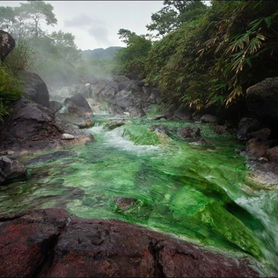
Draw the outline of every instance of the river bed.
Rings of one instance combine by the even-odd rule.
[[[109,131],[103,125],[112,120],[109,116],[95,116],[96,126],[87,131],[95,135],[96,141],[86,145],[74,147],[61,151],[54,150],[23,158],[28,167],[29,180],[0,187],[0,213],[17,213],[32,209],[54,207],[64,207],[72,214],[82,218],[93,219],[113,219],[141,225],[145,227],[174,235],[207,247],[228,252],[236,256],[248,256],[257,261],[261,272],[268,274],[277,270],[276,262],[277,258],[277,193],[273,190],[257,187],[247,178],[249,173],[245,160],[239,153],[240,146],[231,134],[219,135],[215,134],[209,125],[164,120],[154,121],[147,118],[137,119],[129,119],[125,125]],[[181,140],[177,135],[177,130],[187,126],[200,127],[202,135],[209,144],[201,145],[188,141]],[[172,136],[156,133],[151,129],[154,125],[167,128]]]

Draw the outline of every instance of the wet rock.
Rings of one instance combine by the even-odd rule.
[[[170,119],[173,117],[169,114],[164,114],[162,115],[158,115],[153,118],[153,120],[159,120],[164,119],[165,120]]]
[[[105,124],[105,128],[109,130],[113,130],[114,129],[122,126],[125,125],[125,121],[115,121]]]
[[[68,216],[64,210],[52,209],[33,213],[8,221],[2,222],[0,226],[0,258],[1,262],[0,267],[0,277],[32,277],[36,275],[41,266],[45,263],[46,258],[50,256],[50,252],[57,240],[61,229],[66,225]]]
[[[57,128],[54,117],[50,110],[47,108],[29,100],[22,98],[12,107],[12,111],[11,116],[7,119],[3,125],[0,131],[0,141],[3,148],[13,148],[11,147],[22,148],[31,147],[37,145],[41,142],[44,142],[46,145],[53,139],[60,137],[61,131]]]
[[[192,116],[191,112],[187,108],[182,105],[174,112],[174,115],[173,115],[176,119],[188,121],[192,120]]]
[[[89,119],[86,120],[82,122],[83,123],[78,124],[78,127],[81,129],[85,129],[93,127],[95,123],[94,122],[93,120]]]
[[[204,114],[206,115],[203,115],[200,119],[201,122],[206,123],[216,123],[218,121],[217,117],[209,114]]]
[[[61,138],[63,139],[61,140],[71,140],[75,139],[75,136],[67,133],[63,133]]]
[[[123,210],[121,211],[126,211],[135,206],[137,201],[136,199],[130,198],[118,197],[120,198],[117,198],[115,202],[118,209]]]
[[[15,41],[12,36],[8,33],[2,30],[0,30],[0,60],[3,61],[14,48],[15,46]]]
[[[79,115],[91,115],[92,113],[91,107],[90,106],[87,101],[82,94],[77,94],[69,98],[65,99],[64,104],[66,108],[68,113],[71,113]]]
[[[3,184],[5,184],[14,180],[23,180],[27,178],[27,171],[23,164],[22,165],[19,161],[10,159],[6,156],[0,156],[0,185]]]
[[[278,146],[275,146],[275,147],[267,149],[266,153],[266,157],[270,160],[269,161],[277,163],[278,161]]]
[[[201,131],[200,128],[192,129],[194,128],[187,127],[185,128],[180,129],[179,133],[182,138],[185,139],[200,139],[201,135]]]
[[[255,138],[251,138],[247,143],[246,150],[247,153],[251,158],[258,159],[266,156],[266,154],[268,147],[265,143],[259,141]]]
[[[34,73],[29,72],[25,71],[21,71],[18,77],[22,80],[24,89],[24,96],[29,99],[43,106],[48,107],[49,107],[49,93],[47,87],[45,83],[40,77],[40,76]]]
[[[62,209],[46,209],[32,212],[23,216],[15,216],[11,219],[2,217],[0,228],[0,273],[2,277],[32,276],[45,277],[257,277],[258,273],[251,268],[247,259],[234,259],[223,254],[209,251],[192,244],[159,233],[146,230],[137,226],[115,221],[89,221],[69,218],[68,214]]]
[[[268,128],[265,128],[258,130],[254,132],[249,133],[249,137],[254,138],[259,141],[267,141],[269,138],[271,134],[271,130]]]
[[[50,101],[49,106],[50,110],[55,114],[62,109],[63,106],[60,102],[56,101]]]
[[[102,102],[107,104],[109,111],[114,114],[122,114],[126,112],[133,116],[144,116],[148,110],[151,105],[160,103],[160,94],[158,90],[154,88],[147,86],[142,86],[141,82],[135,81],[137,80],[132,80],[124,76],[114,76],[113,79],[100,80],[96,80],[91,83],[92,89],[92,94],[97,101]]]
[[[239,123],[237,133],[237,138],[240,140],[248,140],[250,137],[250,133],[259,129],[260,128],[260,124],[258,120],[257,119],[245,117],[246,118],[242,118]]]
[[[260,82],[248,88],[246,92],[247,104],[248,110],[256,116],[260,118],[271,120],[277,123],[278,117],[278,77],[273,77],[271,78],[267,78]]]
[[[212,127],[214,128],[213,129],[216,134],[221,135],[225,134],[227,131],[227,127],[224,125],[216,125]]]

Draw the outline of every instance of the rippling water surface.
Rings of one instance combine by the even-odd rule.
[[[89,131],[96,136],[96,142],[62,151],[38,154],[24,159],[28,166],[30,178],[25,182],[17,182],[0,188],[0,213],[13,213],[33,208],[66,207],[69,212],[80,217],[94,219],[115,219],[143,225],[149,228],[173,234],[209,247],[220,249],[234,254],[251,256],[264,265],[269,272],[276,269],[277,251],[277,194],[273,191],[259,188],[246,179],[248,173],[244,160],[235,150],[239,147],[232,136],[215,134],[208,125],[199,125],[203,135],[212,145],[200,146],[193,143],[182,141],[176,135],[178,129],[192,124],[171,121],[131,120],[124,126],[109,131],[102,127],[108,119],[103,116],[97,117],[97,126]],[[149,128],[154,125],[164,126],[169,132],[170,136],[156,133]]]

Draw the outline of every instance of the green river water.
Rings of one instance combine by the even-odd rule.
[[[254,184],[248,178],[248,170],[244,158],[235,151],[241,147],[231,135],[216,135],[208,125],[194,124],[200,127],[203,135],[215,147],[203,146],[181,140],[175,135],[178,128],[193,125],[189,123],[173,121],[153,121],[146,118],[129,120],[126,125],[110,131],[106,130],[102,125],[110,119],[104,116],[95,116],[96,126],[89,131],[95,136],[96,141],[87,145],[69,148],[60,156],[51,151],[23,158],[28,165],[29,180],[22,182],[18,182],[0,187],[0,213],[14,213],[36,208],[64,207],[75,216],[90,219],[114,219],[142,225],[151,229],[171,234],[206,247],[224,251],[236,256],[247,256],[254,259],[263,276],[277,271],[277,208],[277,192]],[[174,136],[160,136],[148,129],[154,125],[166,126]],[[116,198],[131,198],[135,200],[133,205],[124,210],[117,205]],[[50,156],[48,160],[42,159],[46,155]]]

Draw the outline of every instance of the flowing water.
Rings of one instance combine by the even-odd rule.
[[[129,120],[126,125],[110,131],[102,126],[110,119],[104,116],[96,117],[97,125],[89,131],[96,137],[96,142],[62,151],[51,151],[25,158],[25,163],[28,163],[29,179],[25,182],[16,182],[7,186],[0,187],[0,213],[13,213],[35,208],[58,207],[66,207],[69,212],[79,217],[93,219],[115,219],[137,224],[156,230],[175,235],[207,247],[228,252],[236,256],[251,256],[258,264],[264,275],[276,271],[277,251],[277,195],[275,191],[258,186],[247,179],[248,171],[244,159],[235,151],[240,147],[231,135],[216,135],[208,125],[195,124],[194,127],[199,126],[203,135],[210,145],[199,145],[181,140],[177,135],[177,130],[182,127],[191,126],[191,123],[168,121],[151,121],[146,118]],[[153,125],[159,125],[167,129],[170,136],[150,130]]]

